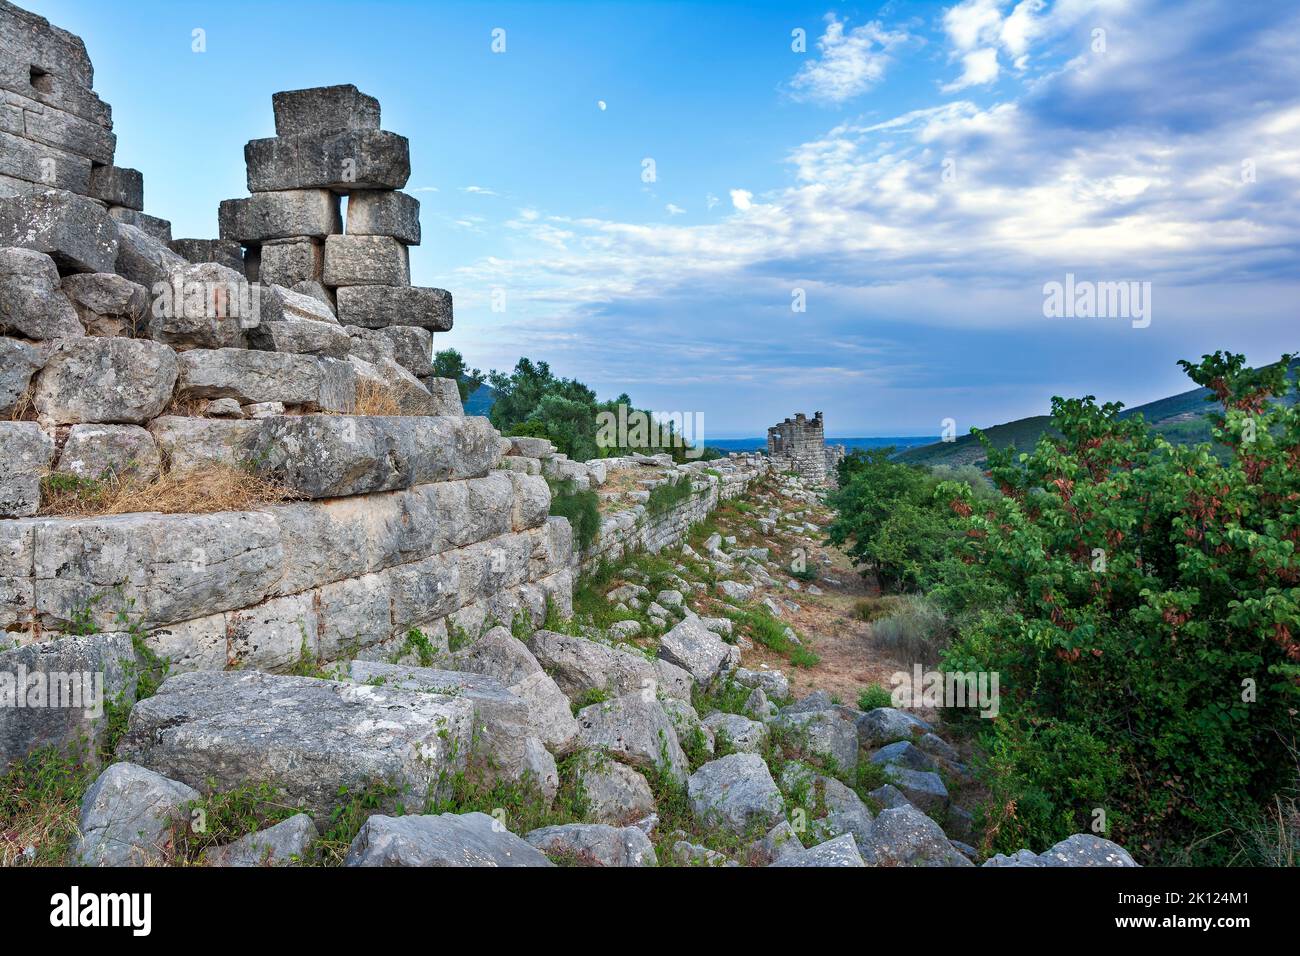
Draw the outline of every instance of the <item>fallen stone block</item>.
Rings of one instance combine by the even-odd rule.
[[[760,753],[768,735],[768,728],[760,721],[752,720],[741,715],[720,712],[709,715],[702,723],[717,739],[725,738],[734,752],[747,753]]]
[[[222,867],[251,867],[295,865],[309,859],[314,844],[319,840],[320,834],[311,818],[305,814],[298,814],[268,828],[242,837],[227,845],[208,850],[204,855],[206,865]]]
[[[62,340],[55,344],[45,366],[38,376],[33,401],[40,420],[55,424],[98,423],[143,424],[158,416],[171,399],[178,372],[176,352],[164,345],[141,339],[87,337]]]
[[[272,100],[277,137],[346,130],[378,130],[380,125],[380,104],[376,98],[360,92],[354,85],[348,84],[273,93]]]
[[[188,261],[196,264],[213,262],[230,268],[241,275],[245,275],[244,268],[243,252],[239,242],[229,239],[203,239],[182,238],[173,240],[170,244],[171,249]]]
[[[260,321],[281,321],[302,319],[339,325],[333,311],[327,303],[315,296],[293,290],[280,285],[263,283],[258,286],[260,292],[258,317]]]
[[[11,650],[0,651],[0,772],[41,748],[52,747],[95,763],[107,730],[107,707],[131,705],[135,691],[135,652],[129,634],[101,634],[88,637],[68,637],[33,643]]]
[[[0,421],[14,418],[19,409],[28,399],[31,380],[44,364],[46,360],[47,350],[16,339],[0,337]]]
[[[148,431],[137,425],[77,424],[71,428],[60,453],[56,472],[84,479],[129,478],[145,482],[158,478],[161,468],[160,457],[156,442]]]
[[[441,694],[261,673],[196,672],[168,678],[155,695],[135,705],[118,754],[202,790],[227,790],[249,784],[271,784],[318,822],[326,821],[344,793],[355,794],[376,786],[390,788],[380,802],[384,807],[446,795],[451,775],[464,767],[472,730],[473,706],[469,700]]]
[[[660,704],[639,694],[629,694],[583,708],[577,714],[580,736],[584,747],[606,751],[613,757],[643,771],[663,770],[680,783],[685,782],[688,774],[688,762],[680,746],[674,727]]]
[[[799,745],[803,752],[833,759],[839,769],[853,772],[857,766],[859,746],[854,724],[833,709],[810,711],[791,711],[788,707],[775,719],[778,724],[796,731],[801,739]]]
[[[407,138],[384,130],[366,129],[303,134],[250,141],[244,148],[249,193],[316,188],[330,189],[341,193],[369,189],[401,189],[410,175],[409,144]]]
[[[110,765],[88,790],[82,803],[79,825],[80,835],[72,851],[73,862],[85,866],[154,866],[171,862],[173,827],[187,825],[189,805],[202,797],[194,788],[132,763],[124,762]]]
[[[740,661],[738,649],[724,642],[704,626],[698,617],[690,615],[677,624],[661,638],[658,653],[660,658],[688,671],[697,682],[707,685]]]
[[[120,225],[130,225],[169,248],[173,238],[170,221],[122,206],[108,206],[108,216]]]
[[[665,693],[678,692],[678,687],[659,687],[659,674],[654,664],[642,656],[622,651],[585,639],[539,629],[528,638],[527,645],[542,666],[567,696],[573,700],[592,692],[608,692],[617,696],[644,692],[654,696],[661,690]]]
[[[363,494],[409,487],[413,484],[469,478],[487,474],[500,456],[494,430],[486,419],[437,417],[305,416],[266,420],[257,435],[251,458],[259,474],[309,498]]]
[[[861,747],[874,748],[898,741],[918,738],[934,730],[930,724],[918,717],[891,707],[880,707],[864,713],[856,722],[857,733]]]
[[[0,249],[0,331],[39,341],[85,335],[85,330],[72,303],[61,290],[57,268],[50,256],[35,250],[17,247]]]
[[[91,170],[89,196],[113,205],[139,211],[144,210],[144,190],[142,173],[134,169],[105,165],[95,167]]]
[[[139,284],[112,273],[85,273],[67,276],[62,283],[62,290],[71,302],[87,334],[95,336],[115,336],[134,337],[144,326],[149,313],[151,300],[149,291]]]
[[[393,285],[350,285],[337,290],[338,315],[340,323],[375,329],[384,328],[390,325],[422,327],[434,332],[450,331],[452,327],[452,296],[447,290]]]
[[[373,363],[361,359],[350,353],[348,360],[356,373],[359,395],[369,390],[371,397],[379,400],[390,399],[396,406],[395,413],[407,416],[427,416],[442,415],[463,416],[463,409],[458,400],[453,408],[441,407],[416,377],[392,359],[380,358]],[[354,347],[356,339],[350,339]]]
[[[938,824],[915,807],[908,805],[884,810],[875,818],[865,841],[859,845],[868,866],[972,866],[971,862],[952,845]]]
[[[295,318],[273,321],[262,320],[255,328],[248,330],[249,341],[253,348],[276,352],[318,356],[341,360],[346,359],[352,348],[353,341],[343,327],[334,322]]]
[[[307,237],[323,237],[342,232],[342,223],[338,196],[326,189],[284,189],[221,202],[218,213],[220,238],[245,243],[262,243],[270,240]]]
[[[698,821],[739,835],[755,830],[765,832],[784,818],[784,802],[765,762],[757,754],[732,754],[702,765],[687,781],[687,792],[693,813]]]
[[[170,238],[160,238],[135,225],[118,221],[115,225],[118,237],[116,261],[103,268],[79,270],[98,272],[114,272],[143,286],[154,293],[156,284],[166,283],[172,274],[191,266],[184,259],[171,250],[167,243]]]
[[[330,287],[359,286],[388,286],[407,287],[410,283],[407,247],[392,238],[383,236],[366,236],[334,235],[326,238],[325,247],[323,283]],[[345,317],[340,318],[346,324],[363,324],[351,322]],[[424,323],[408,323],[420,326]]]
[[[618,828],[604,824],[585,824],[578,823],[549,826],[530,831],[525,837],[526,841],[547,855],[569,865],[604,867],[634,867],[657,866],[658,862],[653,846],[645,832],[634,825]]]
[[[643,818],[656,810],[653,795],[646,778],[638,771],[601,754],[589,753],[583,755],[575,772],[584,792],[588,807],[589,818],[595,822],[623,826]]]
[[[118,227],[101,207],[91,200],[65,193],[46,192],[36,195],[17,198],[0,199],[0,246],[16,246],[46,253],[54,260],[61,272],[114,272],[118,257]]]
[[[407,194],[395,191],[358,191],[350,192],[347,210],[346,232],[351,235],[389,236],[407,245],[419,245],[421,240],[421,230],[419,216],[420,205],[418,200]]]
[[[843,834],[813,847],[799,849],[782,857],[769,865],[777,867],[867,867],[852,836],[848,834]]]
[[[946,809],[949,803],[949,794],[943,780],[937,773],[915,770],[893,764],[884,764],[885,774],[892,784],[901,791],[909,802],[924,811],[940,812]]]
[[[345,866],[480,867],[549,867],[553,865],[542,852],[502,827],[494,817],[476,812],[461,815],[446,813],[440,815],[391,817],[377,814],[368,819],[352,843],[345,861]]]
[[[356,378],[349,364],[338,360],[298,354],[229,348],[213,350],[195,349],[179,354],[178,394],[187,398],[215,399],[232,398],[244,405],[255,403],[276,402],[310,411],[349,412],[356,403]]]

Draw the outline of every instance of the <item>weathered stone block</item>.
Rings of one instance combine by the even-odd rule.
[[[92,335],[133,337],[143,326],[151,303],[149,291],[139,284],[112,273],[82,273],[66,277],[62,283],[62,290],[71,302],[88,334]]]
[[[375,784],[396,788],[390,803],[418,804],[430,795],[439,795],[453,773],[464,767],[472,736],[473,705],[468,699],[427,692],[259,673],[199,672],[168,678],[154,696],[135,705],[118,754],[199,789],[225,790],[248,784],[269,784],[283,791],[286,798],[318,821],[327,820],[344,793],[358,793]]]
[[[0,420],[10,419],[26,399],[31,379],[46,361],[46,350],[16,339],[0,337]]]
[[[432,357],[432,333],[423,328],[412,326],[389,326],[375,331],[391,344],[394,359],[415,376],[422,379],[431,375],[433,370]],[[456,404],[459,404],[459,395],[457,391]]]
[[[342,226],[338,196],[325,189],[286,189],[259,193],[249,197],[222,201],[219,208],[219,234],[221,238],[235,240],[245,244],[265,242],[269,240],[302,237],[323,237],[342,232]]]
[[[495,818],[483,813],[476,812],[459,815],[448,813],[439,815],[391,817],[377,814],[368,819],[351,845],[345,862],[345,866],[480,867],[549,867],[554,865],[540,851],[499,825]]]
[[[394,399],[398,406],[398,414],[416,416],[451,414],[460,414],[459,408],[449,409],[439,406],[424,386],[407,370],[392,360],[383,357],[372,363],[360,359],[355,355],[350,355],[348,360],[355,370],[360,388],[370,386]],[[356,341],[352,338],[353,348]]]
[[[87,479],[102,479],[110,476],[148,481],[158,477],[161,465],[157,445],[152,435],[145,429],[135,425],[78,424],[73,426],[66,438],[55,471]]]
[[[170,221],[122,206],[108,206],[108,213],[110,217],[119,223],[133,226],[151,237],[168,246],[173,240]]]
[[[33,401],[40,419],[55,424],[92,423],[117,423],[142,424],[157,416],[170,400],[178,371],[176,354],[166,346],[146,340],[118,338],[78,338],[58,341],[38,379]]]
[[[324,261],[324,244],[309,237],[268,241],[262,245],[259,279],[262,283],[291,287],[299,282],[322,280]]]
[[[39,748],[52,746],[95,761],[107,727],[105,710],[108,705],[130,705],[134,699],[135,652],[129,634],[103,634],[86,637],[70,637],[34,643],[16,649],[0,651],[0,771]]]
[[[249,330],[249,340],[254,348],[278,352],[327,357],[341,360],[346,358],[351,350],[352,340],[344,329],[335,322],[295,318],[273,321],[261,321],[256,328]]]
[[[189,263],[170,249],[166,241],[126,222],[117,222],[115,226],[118,238],[116,260],[106,268],[80,270],[99,272],[115,272],[143,286],[152,292],[157,284],[166,282],[170,275],[185,268]]]
[[[93,88],[93,68],[82,40],[69,32],[52,25],[44,18],[6,2],[0,9],[0,48],[6,55],[29,64],[30,76],[34,79],[41,75],[50,74],[65,78],[86,89]]]
[[[450,331],[452,327],[452,295],[445,290],[430,288],[384,285],[350,285],[337,291],[339,321],[343,324],[375,329],[391,326],[418,326],[434,332]]]
[[[343,412],[352,409],[356,400],[356,379],[350,365],[339,360],[287,353],[226,348],[214,350],[197,349],[182,353],[179,357],[178,393],[187,397],[211,399],[232,398],[244,405],[254,403],[277,402],[311,411]]]
[[[258,472],[311,499],[406,488],[418,483],[444,481],[485,475],[500,457],[495,431],[485,418],[430,417],[302,416],[267,420],[256,439],[253,457]]]
[[[41,499],[41,477],[48,471],[54,452],[54,441],[34,422],[0,422],[0,517],[21,517],[33,515],[39,510]]]
[[[81,195],[89,190],[92,161],[88,158],[46,145],[0,130],[0,174],[50,189]]]
[[[189,803],[201,797],[195,789],[131,763],[115,763],[106,769],[90,788],[83,799],[79,824],[80,836],[72,851],[73,862],[85,866],[157,866],[168,862],[172,850],[171,829],[186,824],[186,810]]]
[[[583,746],[606,751],[616,759],[642,770],[661,769],[669,773],[681,784],[687,780],[688,762],[680,747],[674,727],[659,703],[653,699],[647,700],[637,692],[584,708],[576,714]]]
[[[47,192],[38,195],[0,200],[0,246],[16,246],[48,253],[63,272],[113,272],[118,258],[118,227],[99,205],[88,199],[63,193]]]
[[[390,237],[334,235],[326,238],[323,283],[331,287],[366,285],[409,286],[409,264],[407,247]],[[348,319],[340,319],[347,325]]]
[[[112,127],[111,108],[90,89],[67,75],[56,75],[13,50],[6,44],[0,42],[0,89],[8,90],[41,103],[65,110],[107,128]]]
[[[410,175],[409,142],[404,136],[381,130],[348,130],[253,140],[245,146],[248,190],[252,193],[298,189],[325,188],[342,193],[365,189],[401,189]]]
[[[39,341],[83,335],[85,331],[75,309],[60,289],[60,282],[54,261],[44,253],[24,248],[0,248],[0,332],[9,332]]]
[[[93,168],[91,173],[89,195],[112,205],[139,211],[144,210],[144,190],[142,173],[138,170],[106,165]]]
[[[229,867],[253,867],[293,865],[307,860],[313,845],[321,838],[316,826],[307,814],[298,814],[275,825],[240,838],[227,845],[209,850],[204,854],[204,861],[208,866]]]
[[[203,239],[182,238],[171,241],[170,246],[173,251],[191,263],[217,263],[244,275],[244,263],[243,252],[239,242],[231,239]]]
[[[350,192],[347,208],[346,232],[351,235],[390,236],[407,245],[418,245],[421,240],[421,229],[419,216],[420,204],[413,196],[397,191],[358,191]]]
[[[24,125],[23,135],[26,139],[89,159],[97,164],[112,164],[117,140],[111,129],[86,120],[70,112],[23,97],[16,97],[10,93],[10,102],[17,100],[23,111]]]
[[[273,93],[272,100],[277,136],[285,137],[297,135],[346,130],[378,130],[380,125],[380,104],[376,98],[360,92],[354,85],[348,84]]]
[[[202,348],[213,349],[246,347],[247,330],[256,326],[260,320],[266,296],[236,271],[215,263],[190,264],[168,250],[165,266],[169,269],[167,276],[151,285],[152,303],[146,329],[147,337],[179,349]]]
[[[177,475],[218,465],[241,467],[246,464],[257,435],[263,426],[261,421],[219,420],[178,416],[162,416],[150,423],[149,428],[159,446],[161,455],[170,472]]]

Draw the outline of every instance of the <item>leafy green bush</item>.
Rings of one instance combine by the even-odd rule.
[[[589,490],[580,490],[572,479],[555,480],[547,479],[551,489],[551,503],[549,515],[568,518],[572,529],[574,544],[581,552],[589,549],[599,533],[600,517],[597,492]]]
[[[874,685],[864,689],[859,695],[857,701],[857,708],[862,711],[868,711],[879,708],[892,706],[892,699],[889,690],[878,685]]]
[[[658,516],[669,512],[691,497],[694,492],[690,476],[683,475],[675,480],[666,481],[654,487],[651,491],[645,506],[648,516]]]
[[[958,555],[1011,596],[1006,605],[988,610],[953,643],[945,661],[949,669],[1000,673],[1001,717],[980,723],[989,760],[985,776],[995,793],[986,821],[994,849],[1047,845],[1104,818],[1110,835],[1147,860],[1227,861],[1237,831],[1294,780],[1292,709],[1300,703],[1300,553],[1300,411],[1275,399],[1283,393],[1285,364],[1250,371],[1241,356],[1216,353],[1197,364],[1181,363],[1194,381],[1211,389],[1220,404],[1212,434],[1231,454],[1221,459],[1210,445],[1172,446],[1137,417],[1121,418],[1119,404],[1055,398],[1052,418],[1060,435],[1044,437],[1030,455],[988,450],[991,473],[1003,496],[994,502],[978,501],[968,484],[944,483],[935,492],[962,523]]]

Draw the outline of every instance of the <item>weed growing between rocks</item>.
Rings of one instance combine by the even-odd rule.
[[[580,552],[588,550],[596,539],[600,528],[599,496],[592,490],[580,490],[573,479],[555,480],[547,478],[551,493],[550,515],[567,518],[572,529],[574,548]]]
[[[397,416],[402,414],[402,407],[398,396],[393,388],[386,383],[369,377],[359,376],[356,383],[356,399],[351,412],[356,415],[367,416]]]
[[[98,480],[57,473],[42,478],[42,516],[87,517],[146,512],[170,514],[186,514],[249,510],[268,503],[292,500],[295,496],[282,486],[257,476],[243,468],[213,463],[205,468],[176,474],[166,473],[150,481],[110,475]]]

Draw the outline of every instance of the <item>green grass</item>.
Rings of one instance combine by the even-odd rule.
[[[576,483],[571,479],[557,481],[547,478],[552,494],[549,515],[565,517],[569,520],[573,533],[574,546],[581,552],[589,549],[599,533],[600,524],[599,497],[595,491],[578,489]]]
[[[790,640],[785,633],[787,625],[776,618],[763,606],[749,608],[731,608],[724,612],[743,632],[753,640],[788,658],[793,666],[808,668],[815,666],[820,660],[819,656],[805,647]]]

